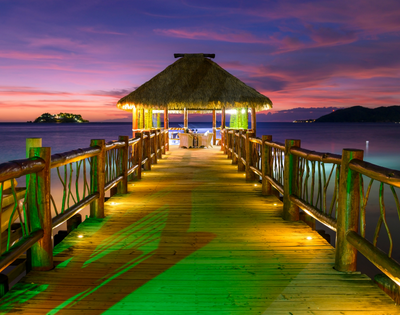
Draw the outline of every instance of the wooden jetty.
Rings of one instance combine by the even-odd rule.
[[[256,139],[235,131],[224,133],[225,145],[208,149],[182,149],[172,146],[168,149],[163,132],[142,134],[136,139],[121,138],[119,142],[105,144],[95,140],[91,150],[52,156],[54,165],[60,165],[73,156],[80,159],[97,156],[103,151],[104,160],[118,164],[124,162],[128,167],[120,167],[113,173],[110,167],[90,175],[100,177],[96,185],[103,186],[103,191],[118,186],[118,193],[103,203],[91,208],[91,216],[54,248],[51,258],[55,267],[45,272],[41,266],[36,266],[0,300],[0,313],[52,314],[259,314],[400,314],[400,309],[370,278],[356,271],[337,271],[338,262],[337,251],[308,225],[301,221],[282,218],[286,211],[294,213],[296,209],[285,206],[275,195],[282,189],[279,167],[290,163],[290,152],[283,156],[278,151],[282,144],[272,142],[271,138]],[[305,194],[296,192],[303,200],[305,210],[312,215],[322,196],[312,201]],[[94,204],[89,199],[99,200],[99,195],[93,189],[80,196],[81,203]],[[60,214],[68,219],[80,209],[73,205]],[[117,148],[132,147],[127,158],[123,158],[123,149],[112,155],[106,154]],[[277,150],[270,152],[272,158],[266,163],[267,150],[263,151],[268,143]],[[306,166],[300,161],[297,166],[307,174]],[[322,159],[333,161],[338,157],[325,155]],[[264,167],[269,163],[274,166],[272,173]],[[321,211],[319,217],[323,221],[328,211]],[[14,252],[23,253],[17,242]],[[316,161],[319,154],[308,151]],[[66,196],[70,193],[69,185],[65,183]],[[292,150],[304,155],[299,146]],[[338,228],[335,220],[325,219]],[[125,182],[127,191],[117,183]],[[89,167],[95,168],[97,164],[92,160]],[[60,221],[56,216],[53,220],[53,226]],[[11,260],[6,252],[1,258]],[[258,181],[260,174],[264,183]],[[93,148],[99,148],[97,154]]]

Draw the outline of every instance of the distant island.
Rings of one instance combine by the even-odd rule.
[[[321,122],[386,122],[400,122],[400,106],[379,107],[373,109],[360,106],[355,106],[350,108],[340,109],[331,113],[323,116],[315,120],[316,123]]]
[[[34,120],[34,123],[86,123],[90,122],[88,120],[84,120],[81,115],[72,114],[68,113],[61,113],[54,115],[53,115],[49,113],[45,113],[40,116]]]

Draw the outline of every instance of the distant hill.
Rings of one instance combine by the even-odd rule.
[[[373,109],[360,106],[349,107],[351,108],[342,109],[338,110],[329,114],[323,116],[315,120],[315,122],[400,122],[400,106],[381,107]]]
[[[85,123],[89,122],[88,120],[84,120],[81,115],[72,114],[68,113],[61,113],[56,115],[48,114],[50,113],[45,113],[35,119],[34,123]]]

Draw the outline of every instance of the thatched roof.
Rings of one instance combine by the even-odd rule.
[[[120,99],[117,104],[118,108],[129,111],[135,106],[138,108],[153,108],[162,109],[167,108],[171,110],[181,110],[185,108],[195,110],[204,110],[221,109],[222,107],[231,108],[249,107],[261,110],[272,108],[272,103],[270,99],[248,86],[237,78],[229,73],[214,62],[202,54],[186,54],[150,80],[139,87],[135,91]]]

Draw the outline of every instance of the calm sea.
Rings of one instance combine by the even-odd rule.
[[[300,139],[302,147],[311,150],[341,154],[343,148],[352,148],[364,150],[364,160],[389,168],[400,170],[400,146],[398,142],[400,138],[400,124],[358,123],[322,123],[304,124],[282,123],[257,123],[257,136],[266,135],[272,135],[274,141],[283,142],[287,139]],[[25,139],[34,137],[43,138],[43,146],[52,147],[52,154],[68,151],[73,149],[89,147],[91,139],[103,139],[107,141],[117,139],[119,135],[131,135],[131,123],[99,123],[77,124],[38,124],[16,123],[0,123],[0,163],[15,159],[25,159]],[[388,218],[394,241],[394,258],[400,261],[400,226],[397,212],[394,207],[388,206]],[[379,207],[367,213],[367,233],[371,238],[379,215]],[[376,271],[361,257],[358,269],[371,275]],[[188,128],[197,129],[201,132],[212,129],[211,123],[191,123]],[[373,205],[378,204],[376,192],[371,201]],[[325,229],[332,237],[331,244],[334,244],[334,233]],[[182,125],[177,123],[171,123],[170,127],[177,127]],[[379,240],[384,240],[387,238],[384,234]],[[387,246],[383,244],[382,248],[386,250]],[[374,223],[368,225],[368,221]],[[324,228],[320,224],[318,228]]]

